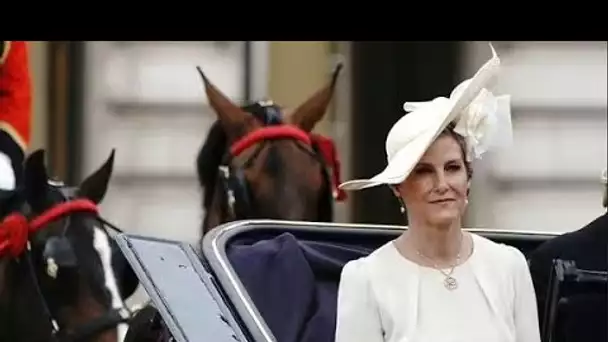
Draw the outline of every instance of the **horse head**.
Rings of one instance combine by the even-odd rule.
[[[203,234],[219,224],[234,220],[259,218],[313,221],[331,221],[333,213],[333,196],[335,188],[327,168],[330,157],[325,148],[330,140],[311,133],[315,126],[324,116],[332,97],[341,65],[333,72],[330,82],[287,115],[283,113],[281,107],[269,101],[261,101],[240,107],[235,104],[216,87],[198,67],[209,103],[217,117],[197,158],[197,168],[200,185],[204,190],[204,209]]]
[[[48,180],[43,149],[30,154],[25,163],[25,173],[22,198],[27,205],[7,216],[0,225],[0,313],[0,340],[55,341],[80,341],[115,342],[125,334],[129,314],[123,300],[133,292],[116,271],[118,265],[123,265],[110,237],[97,211],[97,206],[105,196],[113,165],[114,151],[103,165],[88,177],[76,188],[70,188]]]

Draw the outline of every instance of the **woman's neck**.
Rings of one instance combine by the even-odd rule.
[[[407,232],[405,235],[406,243],[415,249],[416,252],[422,254],[423,256],[436,262],[452,262],[461,251],[463,242],[463,235],[461,229],[460,222],[455,221],[446,226],[437,226],[426,224],[418,223],[414,221],[410,224]]]

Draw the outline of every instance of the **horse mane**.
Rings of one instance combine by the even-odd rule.
[[[206,138],[198,154],[196,163],[198,180],[200,186],[203,190],[203,208],[208,209],[211,204],[213,197],[219,170],[218,169],[228,149],[228,138],[219,120],[217,120],[211,125]],[[244,110],[254,115],[260,122],[265,122],[266,112],[264,107],[258,103],[254,103],[240,107]]]
[[[204,189],[203,202],[203,206],[207,209],[211,204],[218,175],[218,168],[227,149],[227,136],[219,120],[216,120],[211,127],[204,143],[198,154],[196,163],[197,169],[197,174],[200,187]]]

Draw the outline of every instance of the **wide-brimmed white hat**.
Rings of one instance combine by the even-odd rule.
[[[345,182],[340,185],[340,189],[351,190],[357,190],[385,184],[397,184],[405,180],[428,148],[444,129],[452,122],[456,122],[455,132],[464,136],[467,143],[468,152],[467,159],[478,157],[492,145],[500,141],[504,142],[511,139],[510,100],[509,96],[496,97],[490,92],[486,88],[498,73],[500,66],[500,60],[490,43],[492,58],[482,66],[472,78],[464,81],[453,90],[449,98],[439,97],[427,102],[406,102],[403,109],[409,113],[405,115],[396,122],[388,133],[386,141],[386,150],[388,165],[383,171],[369,179],[358,179]]]

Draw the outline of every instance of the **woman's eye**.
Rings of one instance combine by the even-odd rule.
[[[449,165],[447,168],[448,171],[459,171],[461,168],[461,166],[459,165]]]

